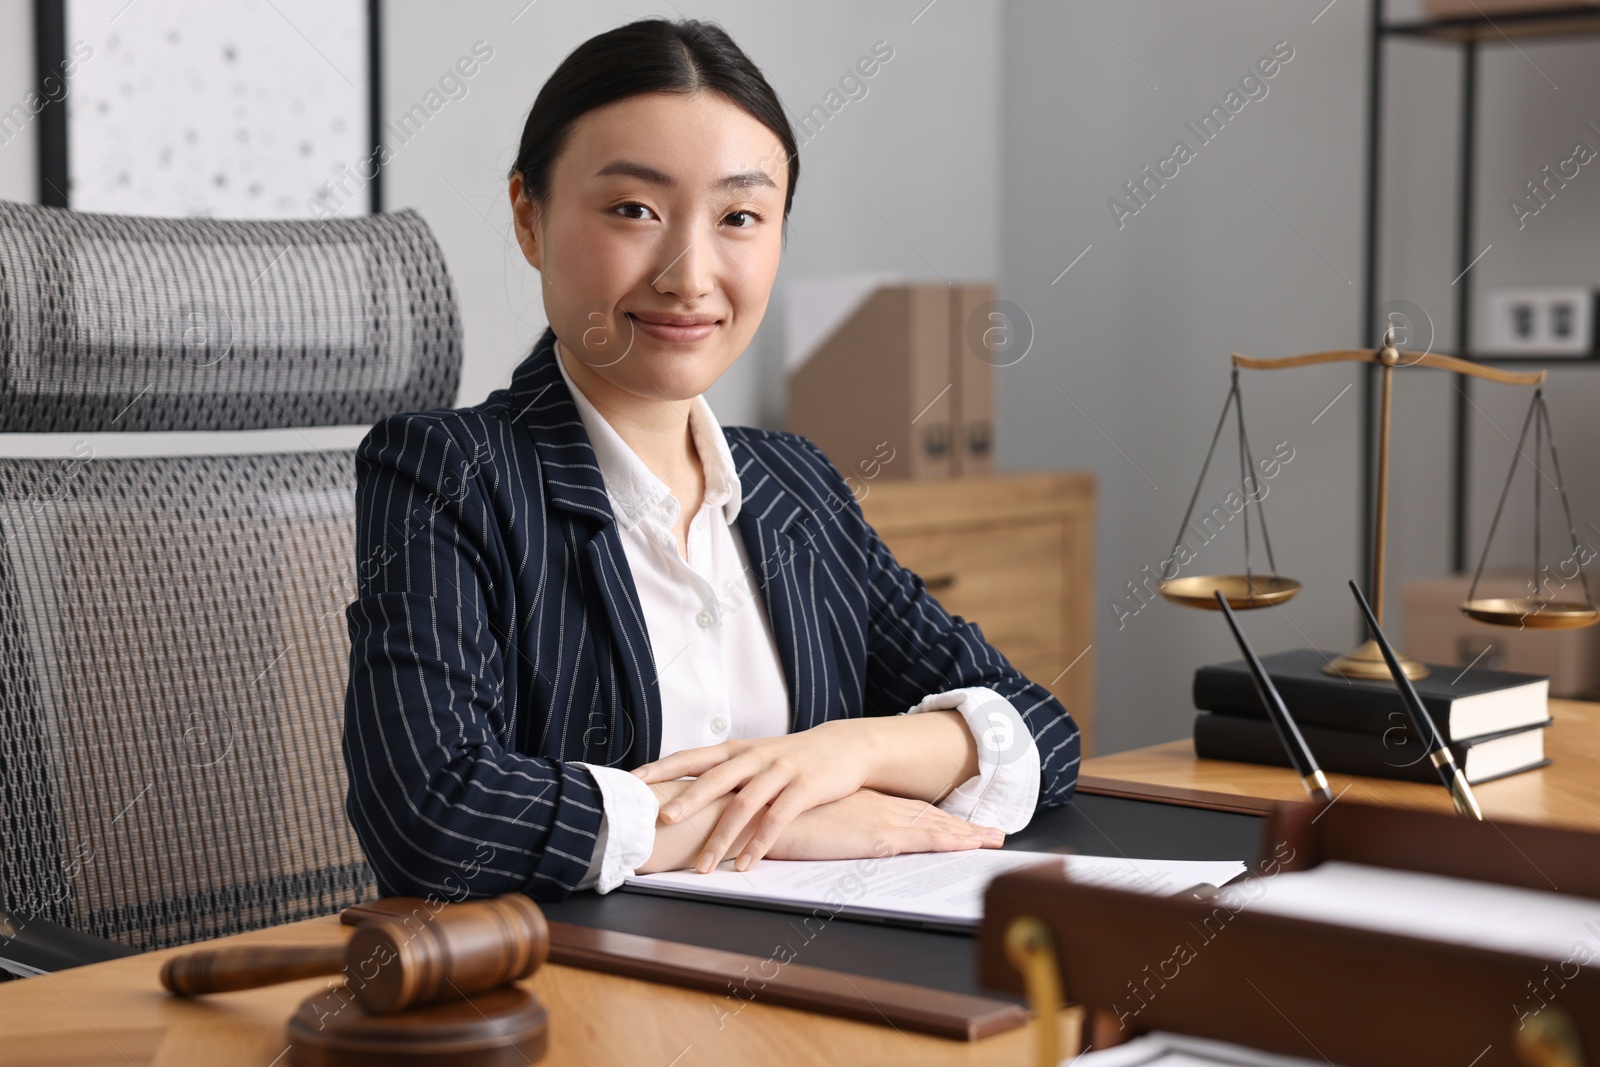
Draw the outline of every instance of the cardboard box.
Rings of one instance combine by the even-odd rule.
[[[1465,666],[1477,659],[1477,666],[1549,675],[1551,696],[1600,699],[1600,626],[1566,630],[1540,630],[1493,626],[1473,620],[1458,609],[1471,587],[1470,574],[1407,582],[1402,586],[1405,626],[1403,649],[1408,655],[1429,663]],[[1483,575],[1477,597],[1517,597],[1526,595],[1529,573],[1525,570]],[[1582,587],[1575,583],[1561,595],[1563,599],[1583,600]]]

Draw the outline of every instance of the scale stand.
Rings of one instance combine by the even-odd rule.
[[[1235,353],[1232,357],[1234,380],[1210,448],[1214,449],[1230,406],[1238,409],[1242,474],[1249,471],[1249,449],[1245,435],[1238,381],[1238,369],[1277,370],[1333,362],[1377,363],[1381,369],[1378,462],[1374,519],[1372,568],[1367,596],[1378,624],[1382,626],[1389,472],[1392,377],[1397,368],[1420,366],[1453,372],[1500,384],[1542,386],[1547,371],[1507,372],[1436,352],[1402,356],[1396,347],[1393,326],[1385,332],[1382,348],[1327,351],[1274,359],[1254,359]],[[1545,599],[1538,571],[1538,480],[1544,480],[1543,470],[1535,463],[1535,563],[1531,597],[1504,600],[1475,600],[1477,576],[1461,609],[1472,618],[1495,625],[1550,628],[1585,626],[1600,620],[1584,577],[1585,603]],[[1246,511],[1246,574],[1175,577],[1159,587],[1166,598],[1183,606],[1218,609],[1212,594],[1219,590],[1238,611],[1271,606],[1289,599],[1300,587],[1299,581],[1274,575],[1255,576],[1250,569],[1248,507]],[[1393,681],[1377,642],[1370,639],[1358,648],[1335,658],[1322,669],[1329,675],[1376,681]],[[1576,557],[1577,542],[1566,492],[1560,473],[1548,411],[1541,390],[1536,392],[1522,435],[1538,413],[1536,441],[1541,442],[1548,429],[1551,458]],[[1428,676],[1428,667],[1402,653],[1399,657],[1404,674],[1412,680]],[[1213,452],[1209,450],[1183,523],[1187,525]],[[1271,546],[1262,520],[1262,533],[1271,567]],[[1495,525],[1506,501],[1503,491]],[[1255,500],[1260,517],[1261,501]]]

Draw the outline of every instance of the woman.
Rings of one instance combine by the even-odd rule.
[[[795,139],[776,95],[746,55],[714,24],[645,20],[596,36],[568,56],[543,87],[528,117],[509,185],[518,244],[541,278],[549,327],[506,387],[474,407],[395,415],[376,425],[357,450],[358,598],[346,609],[352,643],[344,750],[349,775],[348,814],[384,892],[459,898],[519,890],[545,901],[591,886],[607,893],[631,873],[777,858],[839,858],[998,846],[1038,809],[1066,803],[1077,780],[1078,730],[1060,703],[1013,668],[972,625],[950,617],[868,527],[843,477],[812,443],[791,434],[720,427],[702,395],[746,349],[768,305],[799,171]]]

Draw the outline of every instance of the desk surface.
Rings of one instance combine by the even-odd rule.
[[[1079,793],[1159,801],[1236,812],[1264,814],[1279,800],[1303,800],[1306,795],[1297,775],[1285,768],[1196,758],[1191,740],[1187,739],[1087,760],[1082,766],[1078,787]],[[1553,723],[1546,735],[1546,753],[1553,761],[1546,767],[1473,787],[1486,816],[1600,830],[1600,704],[1567,700],[1550,700]],[[1446,791],[1438,785],[1328,774],[1334,795],[1378,804],[1448,811],[1453,809]]]
[[[968,1044],[739,999],[550,964],[523,984],[540,997],[551,1017],[551,1064],[769,1064],[898,1063],[916,1065],[1031,1062],[1033,1026]],[[301,1001],[325,984],[322,978],[183,1002],[160,990],[157,974],[169,950],[0,985],[0,1063],[160,1065],[232,1063],[282,1066],[285,1022]],[[1250,816],[1101,797],[1083,797],[1062,808],[1041,813],[1007,845],[1026,850],[1068,849],[1085,854],[1188,858],[1248,858],[1254,854],[1260,820]],[[637,933],[769,958],[780,939],[795,940],[792,914],[619,892],[579,894],[543,908],[550,919]],[[977,988],[974,938],[838,919],[831,922],[794,956],[800,963],[970,993],[997,994]],[[326,944],[350,933],[330,916],[225,939],[226,943]],[[1061,1048],[1076,1047],[1076,1014],[1066,1014]]]
[[[767,959],[781,942],[795,949],[798,963],[973,995],[1005,998],[976,984],[977,942],[973,936],[834,918],[811,937],[797,914],[762,908],[668,898],[619,890],[610,894],[578,893],[559,903],[541,905],[550,920],[663,938]],[[1077,854],[1172,859],[1253,859],[1258,851],[1261,819],[1253,816],[1087,795],[1060,808],[1039,812],[1025,830],[1008,838],[1005,847],[1033,851],[1069,850]]]
[[[965,1043],[626,978],[551,965],[521,984],[538,995],[551,1017],[549,1052],[542,1062],[557,1065],[707,1065],[878,1063],[928,1065],[1029,1062],[1034,1024],[978,1042]],[[159,967],[177,948],[0,985],[0,1062],[60,1067],[107,1064],[130,1067],[200,1064],[244,1064],[280,1067],[287,1062],[286,1021],[301,1001],[323,987],[327,979],[309,979],[273,987],[186,1000],[170,997],[158,987]],[[331,916],[218,940],[217,944],[324,944],[344,940],[353,932]],[[1076,1016],[1063,1022],[1063,1041],[1075,1038]]]
[[[1029,1062],[1035,1025],[974,1043],[959,1042],[626,978],[550,964],[524,984],[542,999],[552,1018],[549,1063],[818,1064],[861,1062],[925,1065]],[[51,1065],[282,1064],[285,1022],[300,1001],[324,985],[323,978],[183,1002],[161,992],[157,975],[171,949],[0,986],[0,1061]],[[1042,815],[1007,845],[1037,850],[1066,846],[1086,853],[1219,858],[1254,840],[1257,820],[1220,814],[1260,815],[1278,800],[1304,797],[1297,779],[1286,769],[1196,759],[1186,740],[1086,761],[1074,804]],[[1477,787],[1479,800],[1490,815],[1600,829],[1600,704],[1552,700],[1547,768]],[[553,919],[661,935],[664,922],[676,939],[765,955],[773,926],[788,922],[780,914],[618,893],[599,898],[589,893],[548,909]],[[971,940],[951,935],[841,922],[836,936],[807,950],[807,963],[904,980],[908,969],[922,968],[923,983],[972,992]],[[1437,786],[1332,775],[1335,793],[1379,803],[1448,810],[1448,799]],[[346,938],[350,931],[329,916],[225,939],[228,943],[322,944]],[[1175,810],[1127,803],[1128,798],[1219,810]],[[1078,1017],[1063,1012],[1063,1028],[1075,1031]],[[1063,1032],[1063,1048],[1076,1047],[1076,1033]]]
[[[974,1043],[957,1042],[663,985],[552,965],[524,984],[539,995],[552,1015],[550,1063],[708,1063],[712,1064],[873,1062],[925,1065],[1027,1061],[1032,1048],[1033,1026]],[[185,1002],[162,993],[156,976],[168,950],[19,982],[0,983],[0,1061],[60,1065],[98,1064],[283,1063],[285,1022],[298,1003],[324,984],[322,978]],[[1218,858],[1253,841],[1256,820],[1218,814],[1260,815],[1278,800],[1304,797],[1297,778],[1286,769],[1197,759],[1186,740],[1085,761],[1074,804],[1042,815],[1007,845],[1028,849],[1067,847],[1086,853]],[[1552,766],[1477,787],[1479,800],[1489,815],[1600,829],[1600,704],[1557,700],[1547,741]],[[661,936],[664,925],[676,939],[760,955],[786,915],[615,892],[603,898],[586,893],[548,909],[553,919]],[[972,993],[972,939],[922,931],[841,922],[836,938],[818,938],[804,962],[900,980],[918,972],[924,984]],[[1378,803],[1449,810],[1441,788],[1411,783],[1330,775],[1336,794]],[[312,944],[342,939],[350,932],[330,917],[237,936],[229,943]],[[1148,807],[1127,799],[1218,809],[1212,812],[1165,809],[1153,824]],[[1063,1034],[1063,1047],[1075,1047],[1075,1034]],[[1068,1012],[1062,1025],[1074,1029],[1077,1018]]]

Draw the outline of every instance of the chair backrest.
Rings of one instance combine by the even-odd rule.
[[[375,892],[375,883],[344,813],[345,775],[339,746],[349,649],[343,610],[355,594],[353,447],[367,427],[388,413],[452,405],[460,374],[460,328],[439,246],[415,212],[316,222],[137,219],[0,203],[0,906],[23,920],[36,916],[148,950],[333,912]],[[261,452],[253,434],[199,433],[203,454],[136,454],[155,431],[235,431],[342,426],[338,447]]]

